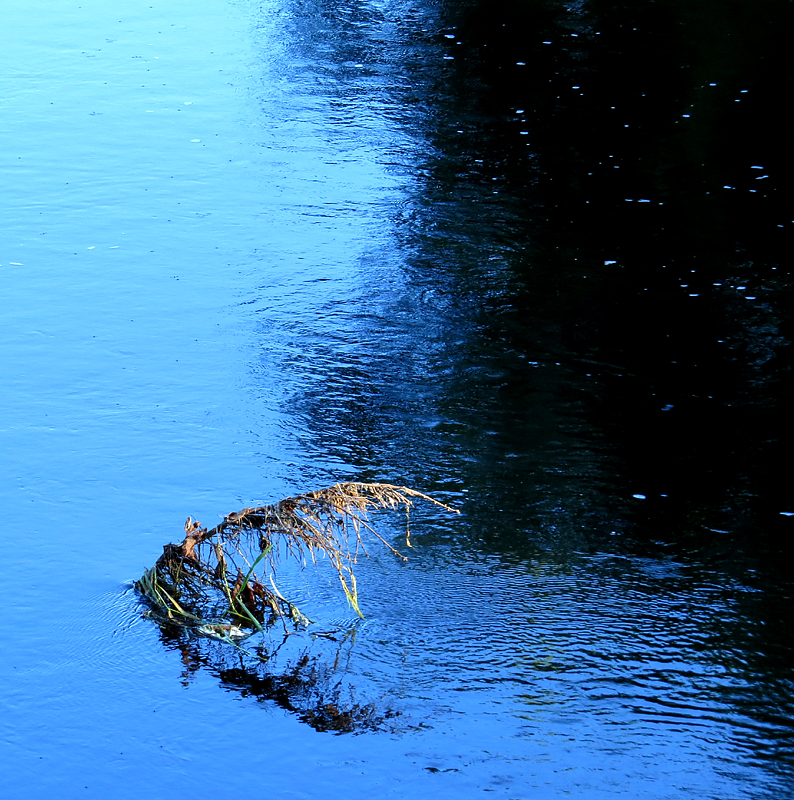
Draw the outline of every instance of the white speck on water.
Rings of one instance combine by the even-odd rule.
[[[200,139],[191,139],[190,141],[193,143],[197,143],[201,141]]]
[[[618,262],[615,260],[608,260],[603,263],[606,265],[610,265],[615,264]]]
[[[90,246],[86,249],[91,250],[95,249],[95,246]]]
[[[9,262],[9,265],[19,266],[23,266],[23,264],[19,262]]]
[[[646,496],[642,494],[633,494],[632,497],[636,499],[646,499]]]
[[[192,104],[192,101],[185,101],[183,104],[187,106]]]

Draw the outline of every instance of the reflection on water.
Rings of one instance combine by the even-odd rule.
[[[249,785],[261,776],[261,731],[267,732],[270,788],[279,793],[362,795],[393,785],[395,794],[612,797],[621,792],[668,798],[786,796],[792,777],[791,587],[787,412],[791,395],[790,162],[782,114],[791,81],[783,38],[790,22],[790,3],[695,9],[677,2],[361,3],[273,2],[185,10],[174,5],[55,12],[47,47],[26,19],[11,18],[17,83],[8,92],[8,162],[0,174],[9,239],[0,245],[7,295],[3,328],[3,484],[21,553],[2,591],[14,656],[3,667],[13,790],[118,786],[138,794],[151,767],[165,792]],[[323,630],[356,631],[341,643],[296,636],[256,668],[213,643],[165,640],[114,598],[93,615],[79,602],[98,574],[120,584],[155,558],[189,513],[200,518],[348,478],[414,485],[462,508],[460,519],[417,515],[408,563],[380,555],[359,564],[363,623],[346,614],[322,570],[293,576],[291,589]],[[361,737],[317,736],[350,713],[362,715]],[[55,530],[64,546],[44,580],[38,555]],[[211,760],[238,765],[215,778],[197,768]],[[378,519],[378,526],[399,541],[400,520]]]
[[[160,623],[161,638],[166,647],[178,652],[184,668],[180,679],[186,687],[199,669],[211,670],[223,687],[277,706],[293,714],[319,732],[351,733],[367,730],[391,730],[388,720],[395,714],[387,709],[379,709],[371,702],[363,704],[356,699],[356,686],[339,678],[340,667],[355,640],[355,630],[335,631],[301,637],[284,632],[280,641],[278,636],[254,644],[232,645],[190,635],[185,628]],[[326,647],[312,646],[332,642]]]
[[[778,106],[748,98],[750,110],[733,106],[775,80],[775,67],[749,69],[749,55],[701,51],[706,20],[665,6],[639,5],[631,22],[607,3],[575,9],[550,4],[452,5],[407,22],[396,10],[312,8],[298,48],[319,77],[334,74],[333,91],[354,107],[385,102],[383,88],[341,68],[349,50],[375,74],[396,51],[412,80],[395,79],[386,95],[398,120],[403,199],[391,212],[391,239],[358,256],[356,281],[338,292],[323,286],[313,319],[268,307],[262,348],[272,354],[286,337],[292,345],[281,363],[298,388],[288,402],[306,450],[358,479],[396,479],[444,490],[466,509],[464,525],[434,524],[416,540],[434,552],[452,546],[467,565],[481,556],[498,559],[480,579],[505,600],[516,626],[503,631],[493,608],[449,563],[433,577],[433,599],[414,638],[421,644],[414,687],[426,680],[438,697],[471,669],[497,694],[517,680],[509,653],[545,672],[521,697],[593,727],[583,739],[602,740],[601,721],[630,727],[628,740],[650,744],[662,729],[677,751],[705,747],[726,765],[745,748],[776,766],[791,762],[790,733],[777,708],[791,706],[788,647],[779,625],[749,598],[789,592],[771,557],[782,547],[788,496],[780,464],[790,369],[787,246],[793,222],[755,168],[783,180],[787,168],[778,134]],[[538,548],[568,560],[575,553],[614,553],[618,558],[575,559],[577,581],[549,582],[531,616],[546,621],[558,652],[524,655],[527,620],[519,589],[499,584],[505,559],[530,559]],[[636,570],[662,569],[672,554],[683,559],[673,578],[634,585]],[[750,666],[759,651],[773,652],[763,677]],[[413,605],[420,578],[411,571],[411,585],[399,600]],[[490,623],[472,632],[471,603]],[[461,630],[473,634],[474,651],[454,638]],[[751,51],[769,43],[755,35],[745,40]],[[724,752],[704,743],[725,740]],[[342,43],[327,49],[328,35]]]

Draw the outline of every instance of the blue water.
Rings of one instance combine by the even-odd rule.
[[[485,792],[504,798],[780,798],[792,791],[790,582],[750,547],[734,555],[743,503],[739,492],[733,518],[711,481],[700,488],[642,467],[614,439],[620,409],[598,406],[622,368],[572,345],[559,331],[560,286],[570,288],[583,271],[564,272],[542,240],[516,238],[543,210],[523,210],[508,176],[451,193],[428,177],[445,144],[428,133],[443,126],[430,101],[449,52],[434,11],[392,4],[314,6],[284,2],[121,2],[5,8],[0,127],[0,442],[4,559],[1,599],[2,772],[7,797],[271,796],[280,797],[473,797]],[[276,673],[308,646],[355,700],[395,713],[386,725],[342,735],[317,731],[295,710],[234,684],[227,672],[237,655],[198,660],[144,617],[131,585],[180,534],[188,513],[208,525],[234,510],[347,479],[405,482],[462,508],[461,517],[417,511],[408,563],[374,547],[357,571],[365,620],[358,624],[322,565],[283,579],[321,625],[347,632],[337,645],[302,638],[272,666]],[[761,310],[734,333],[735,352],[775,350],[783,334]],[[516,258],[535,258],[536,285],[507,268]],[[399,546],[403,518],[384,516],[377,525]],[[766,511],[779,522],[792,510],[777,496]],[[677,396],[654,399],[654,411],[689,402]],[[596,241],[587,258],[611,261]]]

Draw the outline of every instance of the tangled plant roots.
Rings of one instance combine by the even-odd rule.
[[[296,629],[309,624],[309,620],[278,590],[275,579],[278,560],[285,556],[295,558],[301,566],[323,554],[328,558],[353,609],[361,616],[353,566],[360,554],[366,554],[362,533],[368,533],[399,557],[406,559],[369,525],[369,511],[382,508],[403,508],[408,516],[415,500],[423,500],[452,512],[459,512],[419,492],[405,487],[351,482],[281,500],[277,503],[231,513],[217,526],[208,530],[189,517],[185,525],[185,537],[181,544],[168,544],[152,569],[147,570],[136,584],[137,591],[149,602],[150,615],[162,622],[187,628],[199,635],[234,643],[279,621]],[[410,547],[410,528],[406,531],[406,545]]]

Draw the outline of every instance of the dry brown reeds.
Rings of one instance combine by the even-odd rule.
[[[220,524],[208,530],[188,516],[182,544],[168,544],[152,569],[147,570],[135,586],[148,603],[150,615],[163,622],[190,629],[197,634],[234,643],[279,621],[298,628],[310,622],[277,588],[276,573],[280,559],[291,556],[302,566],[326,555],[352,608],[362,617],[353,567],[360,555],[367,555],[363,535],[369,534],[400,558],[406,558],[370,526],[369,513],[376,509],[404,509],[406,513],[406,545],[410,547],[409,513],[416,500],[423,500],[457,514],[454,509],[416,490],[382,483],[347,482],[281,500],[275,504],[243,509],[227,515]]]

